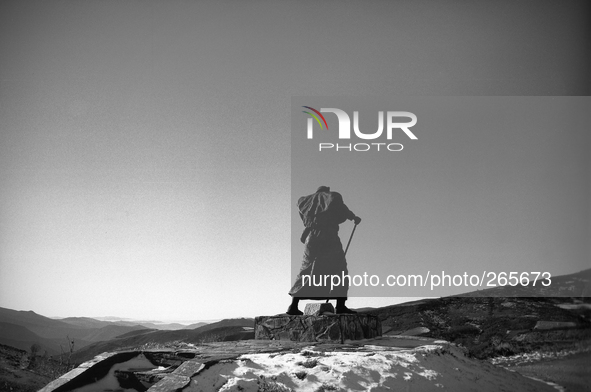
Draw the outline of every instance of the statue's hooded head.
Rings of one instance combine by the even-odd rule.
[[[316,192],[330,192],[330,187],[326,186],[320,186],[317,190]]]

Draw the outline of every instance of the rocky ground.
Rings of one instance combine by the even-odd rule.
[[[342,345],[329,343],[310,345],[306,343],[249,341],[210,343],[198,346],[178,342],[167,350],[178,354],[185,359],[207,364],[206,369],[192,380],[185,390],[192,391],[226,390],[265,391],[311,390],[315,391],[344,390],[388,390],[402,387],[425,391],[440,390],[442,386],[450,390],[498,391],[503,390],[558,390],[546,384],[527,379],[523,375],[555,383],[569,391],[589,391],[590,377],[591,350],[580,352],[567,351],[557,354],[537,352],[497,358],[487,361],[478,360],[467,355],[466,349],[427,338],[390,336],[384,339]],[[54,378],[27,369],[27,352],[0,346],[0,391],[37,391]],[[164,346],[146,347],[147,351],[161,352]],[[182,361],[165,362],[161,365],[177,367]]]
[[[468,356],[466,350],[441,340],[402,336],[392,336],[368,340],[342,343],[319,343],[280,341],[249,341],[209,343],[198,346],[187,344],[168,349],[157,348],[138,355],[148,359],[161,370],[157,378],[153,370],[124,371],[120,363],[118,372],[109,372],[127,382],[135,384],[142,390],[157,392],[180,390],[193,392],[208,391],[316,391],[380,391],[395,390],[438,391],[442,389],[468,391],[556,391],[552,386],[491,364]],[[113,390],[114,380],[101,379],[100,384],[84,385],[77,381],[84,376],[85,368],[90,372],[99,362],[95,361],[78,369],[71,383],[77,384],[72,391],[81,392]],[[63,384],[71,378],[66,377],[52,383],[43,392],[53,391],[59,386],[67,387],[72,384]],[[107,355],[104,360],[111,360]]]

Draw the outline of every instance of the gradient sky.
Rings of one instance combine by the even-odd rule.
[[[48,316],[115,316],[158,319],[209,319],[281,313],[289,302],[291,242],[290,102],[292,96],[425,95],[529,96],[589,94],[589,6],[583,1],[484,1],[304,1],[300,2],[242,1],[96,1],[4,1],[0,3],[0,306],[20,310],[32,310]],[[355,298],[350,306],[376,306],[386,303]],[[580,270],[578,263],[565,273]]]

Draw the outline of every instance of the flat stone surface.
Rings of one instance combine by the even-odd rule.
[[[59,377],[67,380],[71,380],[75,378],[86,371],[88,369],[84,368],[80,368],[78,367]]]
[[[63,385],[69,382],[71,380],[65,379],[61,377],[51,382],[37,392],[49,392],[53,391],[57,389]]]
[[[170,392],[180,390],[189,384],[191,379],[186,376],[172,374],[167,376],[158,382],[148,389],[148,392]]]
[[[200,371],[206,366],[202,363],[194,360],[190,360],[185,362],[176,369],[173,373],[175,375],[179,375],[189,377],[191,377]]]
[[[325,313],[330,313],[334,314],[335,310],[332,304],[328,303],[310,303],[305,305],[304,315],[310,315],[317,316],[321,315]]]
[[[381,322],[377,316],[365,314],[343,314],[341,315],[331,315],[313,316],[309,315],[297,316],[284,315],[270,316],[260,316],[255,318],[255,340],[287,340],[305,342],[338,341],[368,339],[382,335]]]
[[[134,371],[132,370],[127,372],[131,373],[141,382],[148,384],[154,384],[162,379],[172,373],[172,370],[168,369],[161,370],[155,369],[148,371]]]

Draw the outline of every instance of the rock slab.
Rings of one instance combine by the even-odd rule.
[[[332,304],[328,303],[308,303],[310,304],[306,304],[304,311],[304,315],[313,315],[317,316],[321,315],[325,313],[335,313],[335,310]]]
[[[346,340],[354,340],[369,339],[381,336],[382,332],[381,322],[377,316],[366,314],[344,314],[340,315],[314,315],[293,316],[289,315],[261,316],[255,318],[255,340],[285,340],[305,342],[316,342],[333,341],[342,343]]]

